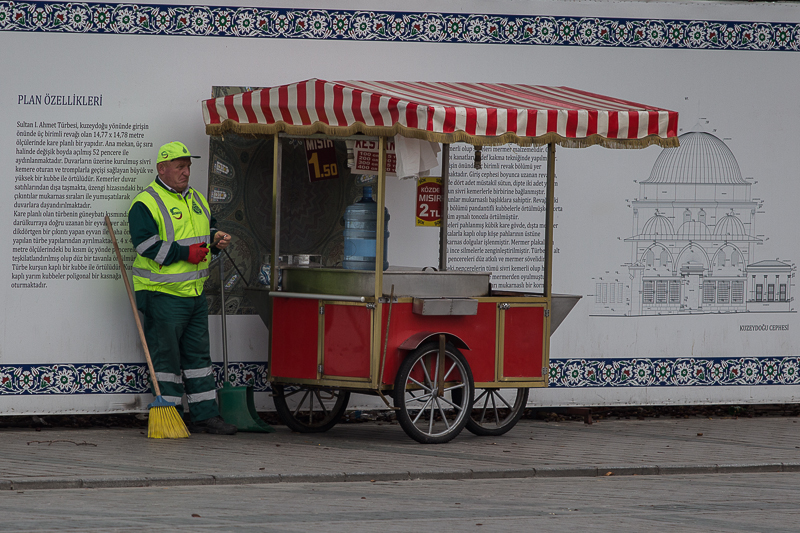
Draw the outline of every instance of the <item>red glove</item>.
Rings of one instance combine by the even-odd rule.
[[[209,252],[209,250],[206,243],[197,243],[189,246],[189,250],[188,261],[193,264],[197,264],[201,262],[205,259]]]

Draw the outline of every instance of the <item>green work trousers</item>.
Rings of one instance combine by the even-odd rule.
[[[216,385],[209,348],[208,315],[208,305],[205,296],[181,297],[159,292],[142,290],[136,292],[137,307],[144,315],[144,329],[156,376],[164,399],[177,405],[182,413],[182,395],[186,392],[191,421],[196,422],[220,415],[216,400]]]

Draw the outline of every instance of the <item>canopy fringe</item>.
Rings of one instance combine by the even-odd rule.
[[[283,122],[271,124],[243,124],[227,118],[223,123],[206,125],[206,134],[217,136],[227,133],[234,133],[243,137],[270,137],[280,132],[297,135],[325,134],[335,136],[349,136],[358,134],[389,137],[399,134],[405,137],[441,143],[463,142],[476,146],[493,146],[513,143],[523,147],[547,145],[552,142],[563,147],[574,148],[583,148],[596,145],[614,149],[639,149],[654,145],[666,148],[679,146],[678,137],[662,138],[655,134],[639,139],[610,139],[597,134],[582,138],[567,138],[552,132],[536,137],[520,137],[513,133],[507,133],[497,136],[474,136],[462,131],[447,133],[430,132],[397,124],[390,126],[370,126],[359,122],[347,127],[338,127],[319,122],[308,125],[293,125]]]

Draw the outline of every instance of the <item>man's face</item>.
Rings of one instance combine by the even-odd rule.
[[[160,179],[167,185],[177,191],[182,192],[187,189],[190,175],[191,159],[187,157],[159,163],[157,167]]]

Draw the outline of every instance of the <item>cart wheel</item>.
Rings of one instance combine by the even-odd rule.
[[[514,427],[522,415],[527,403],[529,392],[529,388],[504,389],[515,394],[512,398],[506,399],[501,393],[501,389],[486,388],[478,390],[474,399],[470,418],[466,423],[466,429],[478,436],[498,436],[504,434]]]
[[[337,389],[328,389],[306,388],[302,386],[286,386],[279,384],[272,384],[274,405],[280,418],[291,430],[302,433],[320,433],[331,429],[340,419],[348,404],[350,393]]]
[[[467,421],[472,401],[474,385],[472,375],[464,356],[451,344],[446,344],[444,361],[443,384],[441,395],[438,387],[439,377],[439,349],[438,342],[430,342],[421,346],[404,359],[396,376],[393,393],[395,406],[399,408],[397,415],[398,421],[409,437],[423,444],[435,444],[448,442],[460,433]]]

